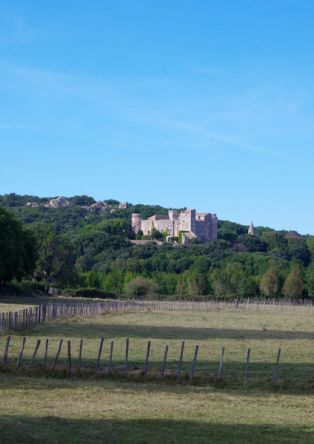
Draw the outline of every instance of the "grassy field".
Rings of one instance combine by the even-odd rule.
[[[280,371],[280,379],[294,379],[294,383],[314,381],[314,355],[313,350],[314,328],[314,318],[311,313],[285,312],[256,312],[249,310],[228,310],[224,309],[204,313],[194,312],[167,312],[127,313],[104,315],[91,318],[83,318],[61,319],[43,324],[29,330],[13,334],[10,354],[12,358],[17,356],[22,336],[27,335],[25,354],[26,363],[32,355],[37,337],[43,341],[38,356],[38,363],[42,360],[44,350],[43,343],[45,339],[49,338],[49,355],[48,364],[52,362],[60,339],[71,340],[74,366],[77,358],[80,338],[84,338],[84,363],[89,366],[94,366],[97,358],[100,337],[105,336],[102,365],[107,366],[110,341],[115,340],[113,360],[116,366],[123,366],[125,349],[125,338],[129,336],[130,344],[129,359],[131,367],[142,367],[144,363],[147,341],[152,340],[150,367],[157,369],[161,367],[165,345],[169,345],[168,363],[167,368],[169,372],[176,370],[180,353],[181,341],[185,341],[184,365],[183,370],[189,372],[196,344],[200,346],[197,367],[197,376],[216,376],[221,347],[225,346],[225,355],[223,371],[224,378],[229,381],[242,380],[247,349],[251,348],[251,363],[249,376],[251,382],[267,380],[272,374],[278,348],[282,348]],[[60,362],[65,364],[67,357],[65,346],[60,356]]]
[[[169,371],[175,371],[178,362],[181,340],[185,340],[184,370],[189,372],[195,345],[200,345],[197,373],[203,377],[192,385],[141,379],[139,383],[122,379],[74,377],[68,378],[19,375],[8,372],[1,372],[0,442],[7,443],[84,443],[88,442],[137,443],[211,443],[314,443],[313,397],[314,393],[314,316],[300,311],[290,312],[268,312],[232,309],[207,312],[159,312],[114,314],[82,319],[61,319],[13,334],[8,364],[14,366],[22,335],[27,335],[25,363],[29,360],[37,338],[49,339],[49,364],[51,364],[60,338],[72,340],[74,360],[77,355],[79,339],[84,338],[84,358],[89,365],[95,365],[100,337],[105,337],[102,365],[106,367],[110,340],[115,340],[114,363],[119,366],[123,363],[126,336],[130,338],[130,368],[143,365],[147,340],[152,340],[151,367],[160,368],[165,345],[169,345]],[[220,388],[208,383],[210,377],[215,376],[222,344],[226,350],[222,384]],[[270,381],[278,347],[282,347],[282,357],[278,387],[273,386]],[[253,351],[248,387],[241,386],[247,347]],[[0,349],[2,354],[5,338],[1,337]],[[44,351],[41,347],[38,362],[42,361]],[[65,349],[60,359],[66,362]]]
[[[0,295],[0,313],[4,312],[13,311],[11,312],[17,311],[33,306],[44,304],[51,302],[73,302],[77,301],[88,304],[91,301],[95,302],[101,300],[95,298],[95,299],[77,298],[73,298],[69,296],[50,296],[44,295],[29,297],[31,296],[6,296]]]
[[[0,313],[11,311],[16,311],[33,306],[37,305],[38,303],[36,298],[30,298],[10,297],[4,298],[3,296],[0,300]]]
[[[59,380],[48,378],[34,378],[3,376],[1,380],[0,429],[0,442],[4,444],[54,443],[161,443],[256,443],[313,443],[314,432],[313,415],[313,397],[265,393],[226,390],[222,391],[209,388],[188,386],[171,386],[141,383],[127,383],[111,381],[95,381]]]

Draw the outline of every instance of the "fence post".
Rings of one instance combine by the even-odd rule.
[[[169,348],[168,345],[166,345],[164,355],[162,366],[160,372],[160,377],[163,378],[164,378],[165,371],[166,367],[168,351]]]
[[[11,336],[8,336],[6,339],[5,349],[4,352],[3,357],[3,361],[2,363],[3,367],[6,367],[8,360],[8,355],[9,347],[11,339]]]
[[[18,369],[20,366],[22,359],[25,346],[26,338],[27,337],[23,337],[21,346],[20,351],[17,362],[16,368]]]
[[[47,363],[48,353],[49,339],[47,338],[45,342],[45,350],[43,364],[43,368],[46,369]]]
[[[56,366],[61,350],[62,349],[63,339],[61,339],[59,343],[57,351],[54,362],[52,368],[52,370],[54,370]]]
[[[108,365],[108,372],[111,373],[112,369],[113,350],[114,348],[114,341],[112,340],[110,344],[109,358]]]
[[[220,362],[219,362],[217,374],[217,379],[221,379],[222,372],[223,366],[224,357],[225,351],[225,347],[223,346],[221,350]]]
[[[41,341],[42,340],[38,339],[33,353],[31,361],[31,365],[33,365],[35,361],[36,356],[40,345]]]
[[[100,341],[100,343],[99,347],[97,360],[96,365],[96,371],[98,371],[100,366],[101,357],[103,346],[104,341],[104,337],[102,337]]]
[[[144,373],[145,375],[148,371],[148,368],[149,358],[151,346],[151,341],[148,341],[147,345],[146,356],[145,362]]]
[[[272,380],[275,384],[276,381],[277,383],[278,377],[279,364],[281,355],[281,348],[279,348],[277,354],[276,362],[273,371]]]
[[[183,358],[185,345],[185,341],[182,341],[181,346],[181,348],[179,362],[176,374],[177,377],[180,377],[181,372],[182,368]]]
[[[82,364],[82,359],[83,343],[83,339],[80,339],[79,350],[78,366],[78,370],[80,373]]]
[[[190,375],[190,379],[192,379],[194,377],[196,368],[196,363],[199,350],[199,345],[196,345],[194,354],[194,358],[193,358],[191,371]]]
[[[248,381],[248,374],[250,363],[250,359],[251,351],[250,347],[247,351],[246,362],[244,376],[243,380],[243,384],[246,385]]]
[[[126,338],[126,342],[125,357],[125,372],[127,375],[128,371],[128,365],[129,349],[129,338]]]
[[[67,346],[68,362],[68,370],[70,374],[72,369],[72,365],[71,348],[71,340],[68,340],[67,342]]]

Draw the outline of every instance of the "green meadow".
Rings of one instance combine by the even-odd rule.
[[[83,443],[88,442],[133,443],[206,443],[210,442],[233,443],[312,443],[314,439],[313,398],[314,392],[314,316],[297,308],[292,311],[259,311],[239,309],[220,309],[207,312],[132,312],[109,314],[87,318],[58,319],[26,330],[12,333],[8,367],[1,370],[0,443]],[[109,375],[107,371],[110,342],[114,341],[113,366],[120,374]],[[15,369],[21,341],[25,335],[27,339],[21,370]],[[140,369],[144,367],[147,341],[152,341],[148,375],[142,375]],[[65,342],[58,362],[58,372],[52,373],[51,368],[60,339]],[[185,342],[182,377],[175,379],[182,341]],[[77,373],[79,339],[83,339],[83,370],[80,377]],[[166,344],[169,348],[165,377],[162,381],[159,373]],[[126,338],[129,338],[129,373],[127,377],[123,374]],[[196,344],[199,348],[195,378],[190,381],[189,376]],[[215,381],[222,345],[225,349],[221,381]],[[249,347],[251,355],[247,386],[243,384],[246,354]],[[29,364],[37,339],[42,339],[33,371]],[[276,382],[271,381],[279,346],[282,351]],[[72,374],[67,373],[67,342],[71,340]],[[49,339],[47,371],[43,372],[44,342]],[[95,370],[101,336],[104,342],[99,371]],[[0,340],[0,352],[2,356],[7,333]]]

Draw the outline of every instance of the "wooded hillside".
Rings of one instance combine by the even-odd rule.
[[[2,277],[6,273],[8,258],[16,257],[24,266],[16,266],[14,274],[8,272],[1,282],[22,278],[35,281],[46,286],[51,285],[63,288],[71,288],[70,292],[83,294],[87,288],[97,289],[110,294],[126,294],[131,297],[167,297],[194,298],[198,296],[226,298],[259,297],[284,297],[291,298],[314,297],[314,236],[302,236],[295,232],[278,231],[265,227],[257,227],[254,237],[247,234],[248,227],[229,221],[219,221],[218,240],[203,244],[194,242],[188,247],[166,244],[159,246],[152,242],[145,245],[134,245],[129,242],[135,237],[131,230],[131,213],[137,212],[144,218],[157,214],[167,214],[168,209],[156,205],[124,204],[112,199],[97,202],[90,196],[76,196],[62,200],[11,194],[0,196],[1,216],[0,249],[0,271]],[[18,225],[26,237],[26,244],[33,246],[34,251],[17,245],[16,238],[6,235],[8,224]],[[155,237],[160,237],[160,233],[154,233]]]

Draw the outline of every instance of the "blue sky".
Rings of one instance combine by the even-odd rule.
[[[45,196],[87,194],[99,199],[114,198],[135,203],[154,203],[172,207],[186,206],[217,213],[218,217],[249,224],[252,218],[256,224],[314,234],[313,178],[314,174],[314,2],[309,0],[173,0],[55,1],[51,2],[2,0],[0,10],[0,194],[12,192]]]

